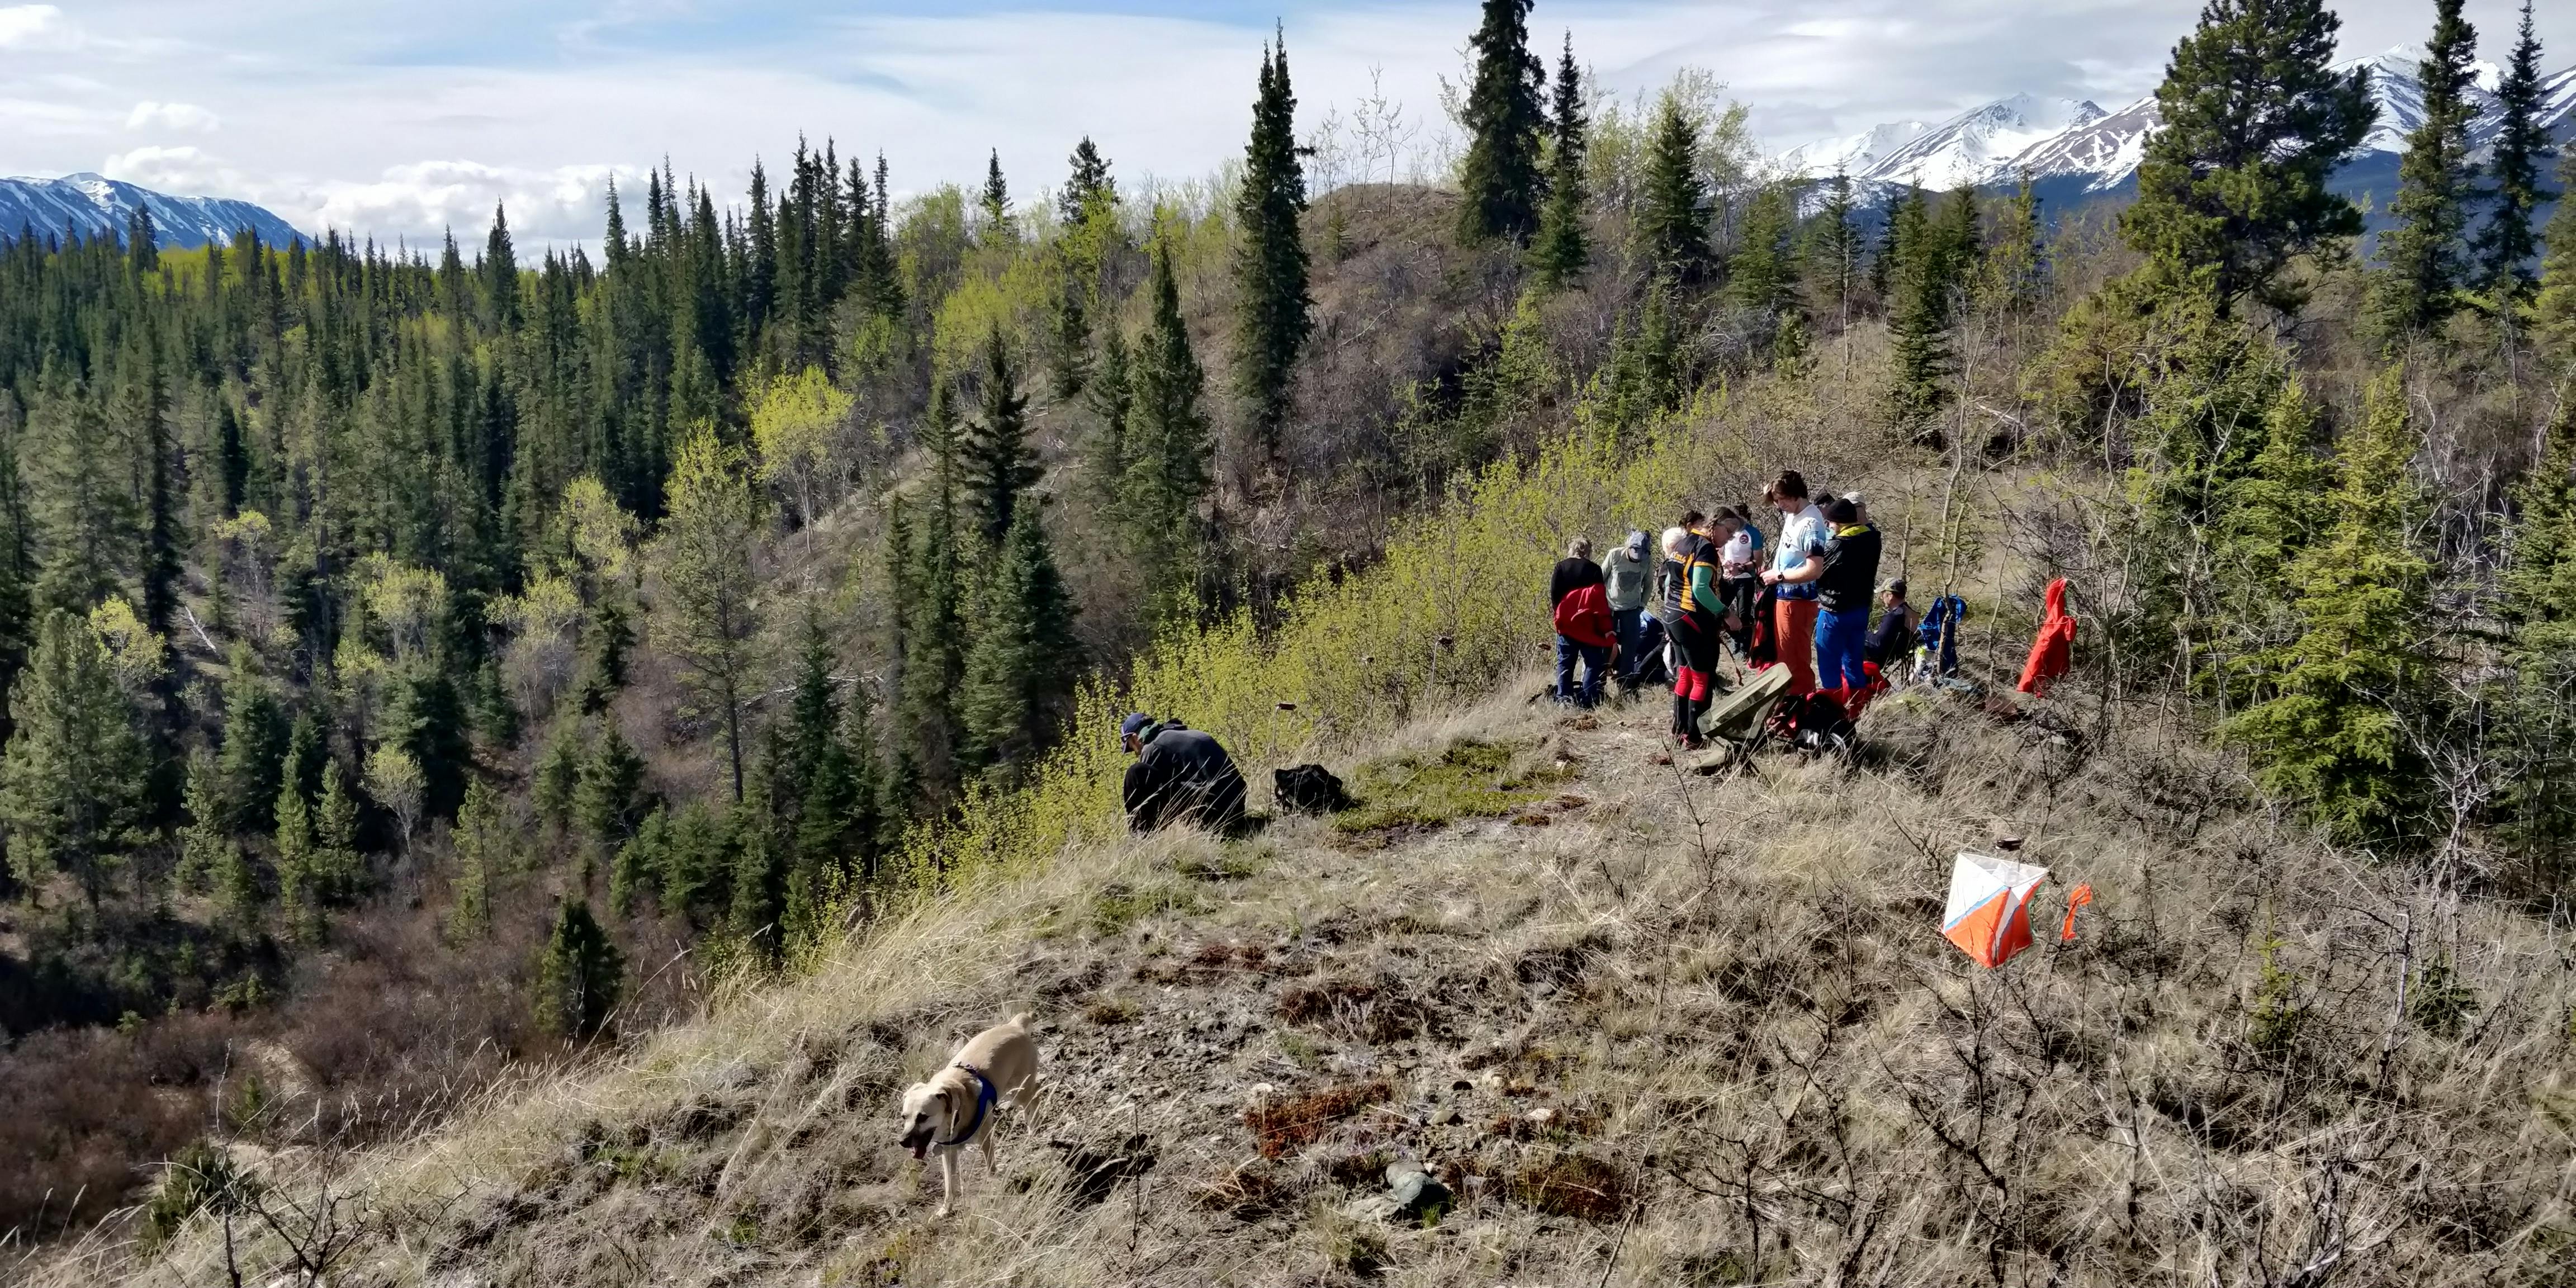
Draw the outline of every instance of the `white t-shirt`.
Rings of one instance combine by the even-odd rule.
[[[1785,574],[1800,569],[1811,555],[1821,554],[1828,540],[1825,518],[1820,508],[1811,503],[1798,513],[1787,518],[1771,562],[1771,570]]]
[[[1742,570],[1749,570],[1754,558],[1753,542],[1748,532],[1740,528],[1727,541],[1721,550],[1720,561],[1722,570],[1731,575],[1741,575]]]

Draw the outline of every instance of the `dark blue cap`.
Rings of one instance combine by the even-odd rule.
[[[1121,724],[1121,737],[1136,736],[1154,723],[1153,716],[1141,713],[1132,713],[1125,717]]]

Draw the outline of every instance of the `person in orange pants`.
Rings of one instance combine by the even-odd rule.
[[[1785,470],[1766,492],[1766,498],[1784,517],[1783,528],[1770,565],[1761,578],[1776,591],[1774,634],[1778,659],[1791,670],[1790,694],[1803,696],[1817,689],[1813,633],[1819,607],[1815,575],[1807,565],[1821,555],[1828,539],[1823,512],[1809,500],[1807,483],[1797,470]]]

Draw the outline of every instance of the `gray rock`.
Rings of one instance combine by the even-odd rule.
[[[1451,1204],[1453,1195],[1446,1187],[1414,1163],[1399,1161],[1388,1168],[1389,1190],[1385,1198],[1393,1204],[1395,1217],[1417,1219],[1436,1211],[1445,1211]]]

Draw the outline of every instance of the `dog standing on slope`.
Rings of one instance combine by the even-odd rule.
[[[980,1139],[989,1174],[996,1171],[991,1117],[1005,1099],[1015,1109],[1034,1093],[1039,1063],[1038,1049],[1026,1030],[1033,1013],[1021,1012],[1000,1025],[981,1032],[961,1047],[947,1067],[905,1091],[900,1105],[905,1127],[900,1143],[918,1160],[935,1151],[941,1168],[944,1195],[936,1216],[949,1216],[959,1191],[957,1154]]]

